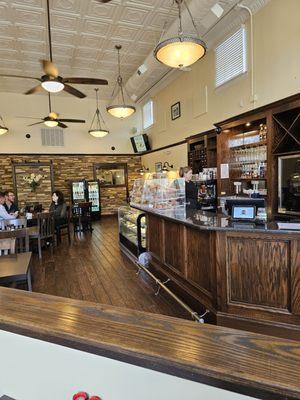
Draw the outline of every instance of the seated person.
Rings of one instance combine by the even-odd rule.
[[[50,206],[49,211],[54,213],[55,226],[56,228],[60,226],[61,225],[66,224],[67,210],[67,206],[64,200],[64,196],[62,192],[57,190],[53,192],[52,197],[52,202]]]
[[[0,220],[6,220],[15,219],[17,216],[18,212],[12,213],[14,214],[9,214],[6,210],[4,206],[5,202],[5,193],[1,192],[0,193]]]
[[[14,204],[15,198],[15,196],[13,192],[11,191],[6,191],[5,194],[5,201],[4,206],[6,210],[9,214],[12,214],[18,211],[20,211],[19,210],[15,203]]]

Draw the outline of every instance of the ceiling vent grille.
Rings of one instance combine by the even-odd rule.
[[[41,128],[41,136],[42,146],[48,146],[63,147],[64,145],[64,134],[63,129],[58,127],[59,128]]]

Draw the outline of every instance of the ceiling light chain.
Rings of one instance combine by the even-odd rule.
[[[96,110],[92,120],[90,128],[88,132],[93,136],[99,138],[105,137],[109,132],[109,131],[106,126],[105,122],[100,111],[99,104],[98,91],[100,90],[97,88],[95,88],[96,96]],[[93,128],[94,123],[96,118],[96,126],[93,130]],[[102,120],[104,128],[102,128],[101,124],[101,120]]]
[[[123,47],[120,45],[116,45],[115,48],[117,49],[118,53],[118,74],[117,81],[114,88],[112,95],[112,101],[114,100],[115,96],[115,90],[118,86],[117,101],[121,100],[119,104],[111,105],[110,104],[107,108],[107,112],[111,114],[113,116],[117,118],[124,118],[128,117],[133,114],[136,110],[136,109],[133,105],[129,105],[125,103],[125,99],[124,90],[127,94],[126,88],[124,89],[123,80],[121,75],[120,56],[120,49]],[[130,97],[128,94],[128,97]]]
[[[178,36],[167,39],[158,43],[154,51],[154,55],[157,60],[168,67],[181,69],[182,68],[190,66],[204,56],[206,52],[206,45],[201,39],[196,25],[189,8],[185,0],[175,0],[178,7],[179,27]],[[194,37],[183,33],[182,18],[182,11],[181,7],[183,3],[186,7],[198,37]]]

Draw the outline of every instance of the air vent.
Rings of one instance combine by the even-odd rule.
[[[48,146],[63,147],[64,145],[64,133],[62,128],[41,128],[41,136],[42,146]]]

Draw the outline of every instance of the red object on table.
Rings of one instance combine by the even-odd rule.
[[[98,396],[93,396],[88,400],[100,400],[102,399]]]
[[[74,393],[73,400],[89,400],[89,395],[85,392],[79,392],[75,394]]]

